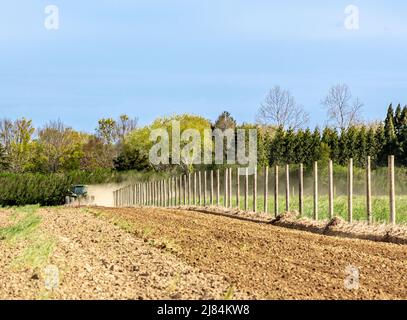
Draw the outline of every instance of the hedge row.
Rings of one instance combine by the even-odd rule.
[[[92,172],[78,171],[74,171],[69,173],[53,174],[29,173],[16,174],[14,173],[0,173],[0,206],[17,206],[33,204],[38,204],[45,206],[62,205],[65,201],[65,197],[70,188],[74,184],[91,184],[108,182],[121,180],[114,172],[107,170],[101,170]]]

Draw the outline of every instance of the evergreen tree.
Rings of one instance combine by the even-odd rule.
[[[306,160],[304,151],[304,131],[300,129],[296,134],[295,137],[295,157],[294,162],[297,163],[304,163]]]
[[[358,135],[357,137],[357,128],[353,126],[349,127],[346,133],[347,137],[346,141],[347,145],[347,152],[345,162],[346,160],[347,163],[350,158],[356,159],[358,155],[357,144]]]
[[[400,127],[398,136],[399,154],[399,162],[404,165],[407,165],[407,106],[405,106],[402,111],[401,116],[400,123]]]
[[[341,133],[339,139],[339,148],[341,151],[338,156],[338,162],[340,165],[344,165],[347,163],[347,159],[349,154],[348,148],[347,137],[347,130],[343,130],[342,128]]]
[[[368,154],[367,139],[367,135],[366,128],[367,127],[363,126],[357,131],[356,150],[355,158],[356,157],[355,161],[356,165],[361,167],[365,167],[367,159]]]
[[[282,164],[284,163],[285,141],[285,133],[283,128],[282,127],[278,127],[273,138],[271,142],[270,151],[270,165]]]
[[[295,135],[294,131],[291,127],[286,133],[284,141],[285,152],[284,155],[285,161],[283,162],[290,164],[290,163],[294,163],[296,159],[296,146]]]
[[[303,135],[302,150],[302,155],[304,164],[308,165],[312,165],[312,152],[313,136],[309,128],[308,128],[304,131]]]
[[[376,164],[380,166],[385,164],[387,163],[387,159],[385,147],[386,141],[385,132],[383,124],[379,124],[381,125],[377,128],[375,137],[377,158],[377,162]]]
[[[376,165],[377,164],[378,152],[379,152],[376,139],[376,132],[374,128],[370,127],[366,133],[366,156],[370,156],[372,165]]]
[[[398,104],[395,111],[393,124],[394,124],[395,131],[397,138],[398,139],[400,135],[402,127],[402,121],[403,123],[402,117],[403,117],[402,113],[402,109],[400,104]]]
[[[316,127],[312,135],[311,142],[310,150],[311,152],[311,159],[312,161],[316,161],[320,160],[321,156],[321,135],[320,131],[318,127]]]
[[[339,149],[339,139],[338,134],[336,130],[329,127],[326,127],[323,131],[321,141],[326,144],[329,148],[330,149],[330,153],[329,157],[335,162],[337,162],[339,157],[340,150]]]
[[[383,150],[384,152],[383,156],[387,159],[388,154],[389,155],[396,155],[398,151],[398,144],[395,126],[394,123],[395,119],[395,115],[393,109],[392,104],[390,104],[388,109],[386,118],[384,124],[384,131],[385,141]]]

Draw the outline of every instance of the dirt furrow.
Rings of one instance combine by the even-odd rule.
[[[205,271],[224,276],[240,290],[246,292],[251,298],[328,299],[407,299],[407,246],[361,240],[330,237],[272,226],[259,224],[217,216],[194,212],[153,208],[124,208],[122,209],[100,209],[104,215],[113,219],[122,219],[133,226],[133,234],[150,239],[166,238],[174,242],[180,248],[174,253],[188,263]],[[358,272],[359,289],[350,289],[345,284],[349,276],[349,268]],[[150,230],[147,236],[143,235],[146,229]]]

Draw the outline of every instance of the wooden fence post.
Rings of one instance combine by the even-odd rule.
[[[167,185],[168,179],[163,179],[162,182],[162,206],[165,207],[166,207],[167,199],[168,199],[167,195],[168,191]]]
[[[314,177],[313,186],[313,216],[314,220],[318,220],[318,163],[316,160],[314,163],[314,168],[313,173]]]
[[[169,199],[168,195],[169,193],[169,187],[168,182],[169,184],[169,179],[165,179],[164,181],[163,179],[164,191],[164,202],[163,207],[168,207],[168,203],[167,203]]]
[[[135,204],[135,197],[136,193],[135,192],[135,184],[132,184],[130,188],[131,188],[131,206],[134,206]]]
[[[239,210],[240,208],[240,170],[241,169],[237,168],[236,181],[236,206]]]
[[[152,181],[152,186],[151,184],[152,192],[152,205],[154,208],[155,204],[156,195],[155,188],[155,181]]]
[[[176,206],[177,202],[177,197],[179,190],[178,191],[177,180],[177,176],[174,176],[171,180],[171,197],[170,195],[171,200],[170,205],[171,207]]]
[[[124,203],[124,190],[122,187],[120,190],[120,206],[123,207]]]
[[[303,193],[303,165],[301,162],[299,165],[299,194],[298,192],[299,200],[299,214],[302,215],[304,214],[304,210]]]
[[[160,180],[156,183],[158,183],[158,207],[161,207],[162,203],[162,180]]]
[[[162,181],[162,191],[163,195],[162,200],[162,206],[165,207],[166,207],[167,195],[166,181],[164,178]]]
[[[140,193],[141,195],[140,188],[140,183],[136,183],[135,185],[134,183],[134,206],[139,205],[140,205]]]
[[[158,198],[158,186],[157,181],[154,181],[154,206],[157,206]]]
[[[124,187],[123,190],[123,205],[125,208],[126,204],[126,199],[127,201],[126,194],[126,187]]]
[[[161,206],[160,205],[160,196],[161,198],[160,189],[161,189],[160,186],[160,180],[157,180],[156,185],[157,183],[157,207]]]
[[[197,204],[197,172],[194,172],[194,177],[193,194],[193,205],[196,206]]]
[[[187,196],[188,190],[187,181],[187,177],[185,174],[183,177],[184,182],[183,189],[183,204],[184,206],[187,205]]]
[[[148,206],[149,206],[149,199],[150,195],[149,188],[149,181],[146,181],[145,184],[145,205]]]
[[[249,186],[249,182],[248,167],[246,167],[245,170],[245,199],[244,210],[247,211],[248,211],[248,206],[249,196],[248,197],[249,190],[248,192]]]
[[[372,222],[372,212],[371,193],[371,157],[369,156],[367,157],[366,170],[366,206],[367,220],[370,225]]]
[[[191,175],[192,174],[188,173],[188,205],[191,205]]]
[[[279,168],[277,164],[275,167],[274,179],[275,177],[274,186],[274,210],[275,216],[276,218],[279,213]]]
[[[154,184],[153,181],[150,181],[149,185],[150,191],[150,205],[153,206],[154,206],[154,186],[153,188]]]
[[[206,206],[207,202],[207,172],[208,171],[204,170],[204,186],[203,201],[203,205]]]
[[[198,173],[198,205],[201,206],[202,196],[202,175],[200,170]]]
[[[177,182],[178,178],[179,177],[175,176],[171,179],[172,188],[171,186],[171,201],[170,205],[171,207],[175,207],[177,204],[177,199],[179,190],[178,187]]]
[[[181,206],[182,202],[181,194],[182,190],[182,176],[183,175],[179,176],[177,180],[178,180],[178,205]]]
[[[167,205],[168,207],[172,207],[173,206],[174,194],[174,187],[175,189],[174,182],[174,177],[169,177],[167,180],[167,187],[168,185],[167,192],[167,196],[168,200],[167,201]]]
[[[221,205],[220,204],[220,171],[221,170],[217,169],[217,206]]]
[[[214,198],[214,181],[213,170],[211,170],[210,173],[210,205],[212,206],[214,202],[213,200]]]
[[[155,187],[155,181],[152,181],[152,187],[151,185],[152,191],[152,205],[154,208],[155,204],[156,194],[155,190],[156,192]]]
[[[162,198],[163,198],[162,196],[163,192],[162,192],[163,190],[161,180],[158,180],[158,206],[161,207],[162,205]]]
[[[142,192],[142,201],[143,206],[146,206],[146,201],[147,203],[146,196],[146,182],[141,183],[143,184],[142,189],[143,187]]]
[[[164,190],[164,207],[168,207],[169,206],[168,204],[169,199],[170,201],[169,195],[170,191],[169,190],[169,184],[170,178],[169,180],[168,178],[163,180]]]
[[[395,196],[395,178],[394,173],[394,155],[392,155],[388,157],[388,163],[389,183],[389,195],[390,215],[390,224],[395,224],[396,222],[396,217]]]
[[[161,207],[161,180],[158,180],[157,183],[157,207]]]
[[[133,204],[134,206],[139,205],[139,194],[140,196],[139,187],[139,183],[135,183],[133,186]]]
[[[228,168],[225,168],[224,173],[224,207],[227,208],[228,206]]]
[[[161,207],[162,203],[162,180],[159,180],[158,183],[158,207]]]
[[[265,167],[264,176],[264,213],[267,213],[268,211],[268,177],[269,167],[267,166]]]
[[[125,198],[124,195],[124,187],[120,189],[120,206],[123,207],[124,205]]]
[[[290,210],[290,185],[289,168],[289,164],[286,164],[285,168],[286,192],[286,212],[289,212]]]
[[[352,223],[353,221],[353,159],[351,158],[349,159],[348,170],[348,219],[349,223]]]
[[[329,218],[332,219],[334,215],[334,191],[333,172],[333,161],[331,160],[329,160],[328,167],[328,173],[329,179],[328,183],[329,201]]]
[[[257,166],[254,167],[253,182],[253,212],[256,212],[257,210]]]
[[[149,197],[148,188],[148,181],[147,181],[145,182],[144,183],[144,205],[147,206],[148,206],[148,195]]]
[[[151,206],[153,206],[154,208],[155,204],[155,181],[151,181]]]
[[[232,207],[233,197],[233,172],[232,168],[229,168],[229,190],[228,203],[228,207],[230,208]]]

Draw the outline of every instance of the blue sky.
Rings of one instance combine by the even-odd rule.
[[[222,110],[228,110],[240,122],[253,122],[258,107],[271,87],[278,85],[288,89],[311,115],[310,126],[325,124],[326,116],[320,102],[332,85],[338,83],[348,83],[354,95],[364,101],[364,117],[369,120],[382,119],[390,102],[407,104],[407,22],[404,17],[407,12],[407,3],[403,1],[342,1],[200,0],[100,0],[96,1],[60,0],[4,0],[0,5],[0,103],[1,117],[15,118],[23,116],[32,118],[37,126],[57,118],[80,130],[92,131],[100,117],[117,116],[122,113],[139,117],[141,123],[146,124],[159,115],[186,112],[197,113],[214,120]],[[47,31],[44,26],[44,7],[49,4],[58,5],[60,12],[60,30]],[[358,6],[360,11],[360,29],[355,32],[344,29],[345,7],[350,4]]]

